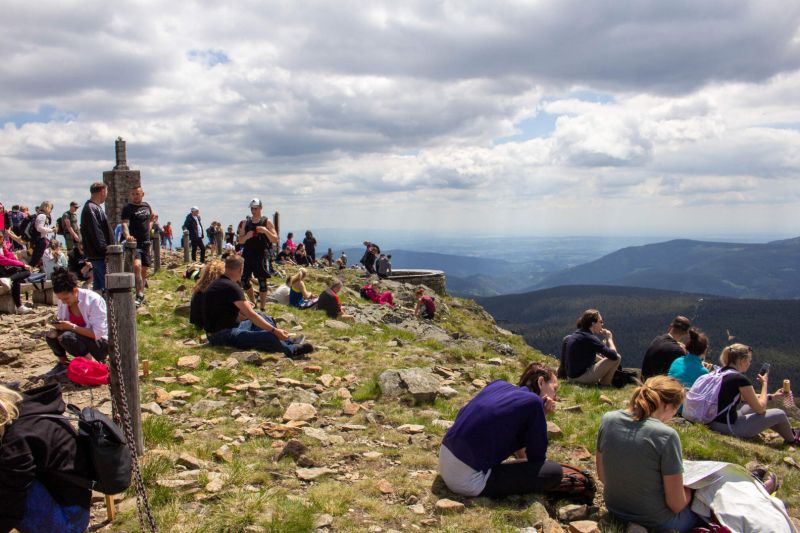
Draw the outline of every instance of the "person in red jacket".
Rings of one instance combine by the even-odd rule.
[[[0,251],[0,283],[10,289],[17,314],[24,314],[32,313],[33,309],[22,304],[21,299],[21,289],[20,284],[30,276],[33,267],[19,260],[11,250],[11,246],[10,241],[6,240],[1,243]]]

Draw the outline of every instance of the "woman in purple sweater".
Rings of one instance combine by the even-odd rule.
[[[554,412],[558,381],[555,370],[539,363],[531,363],[522,375],[519,386],[500,380],[490,383],[459,412],[453,425],[444,437],[440,451],[439,471],[448,488],[454,492],[468,496],[502,496],[546,491],[559,485],[562,478],[562,467],[557,463],[545,459],[548,442],[545,416]],[[504,463],[513,454],[515,459]]]

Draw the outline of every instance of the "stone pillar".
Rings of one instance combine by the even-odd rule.
[[[153,255],[153,259],[154,273],[158,273],[161,269],[161,240],[160,235],[156,234],[151,240],[151,250]]]
[[[124,247],[124,272],[134,273],[134,261],[137,243],[133,241],[126,241]]]
[[[278,241],[275,246],[271,247],[272,251],[272,258],[274,259],[281,250],[280,216],[279,212],[276,211],[273,216],[273,224],[275,228],[276,233],[278,237]],[[272,265],[269,266],[272,268]]]
[[[130,188],[141,185],[141,178],[139,170],[130,170],[127,164],[126,155],[126,142],[120,137],[115,141],[116,162],[114,169],[103,173],[103,182],[108,186],[108,195],[106,199],[105,206],[106,215],[112,230],[121,222],[120,214],[122,209],[128,202],[128,197]]]

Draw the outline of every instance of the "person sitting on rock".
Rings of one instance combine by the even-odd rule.
[[[617,351],[614,342],[612,332],[604,327],[604,321],[599,311],[595,309],[590,309],[585,311],[576,323],[577,330],[565,338],[563,349],[565,355],[566,375],[570,382],[589,385],[611,385],[614,374],[621,364],[621,356]]]
[[[0,284],[10,289],[16,313],[21,314],[29,314],[34,312],[32,308],[22,304],[21,293],[21,283],[29,277],[34,268],[18,259],[11,249],[10,241],[7,240],[0,243],[0,280]]]
[[[333,266],[333,252],[332,248],[328,248],[326,253],[320,258],[320,262],[325,266],[329,266],[327,267]]]
[[[343,250],[340,256],[336,261],[336,266],[341,270],[346,269],[348,260],[346,253]]]
[[[453,425],[447,432],[442,442],[439,457],[439,472],[448,488],[460,495],[496,497],[545,491],[557,487],[562,479],[563,471],[560,464],[546,459],[548,443],[546,415],[552,414],[555,410],[558,381],[555,370],[539,363],[531,363],[520,378],[519,386],[500,380],[490,383],[460,410]],[[506,461],[513,454],[517,460]]]
[[[433,320],[435,315],[436,307],[433,297],[425,294],[425,288],[420,287],[416,289],[415,294],[417,301],[414,313],[424,319]]]
[[[709,370],[705,365],[704,360],[708,351],[708,338],[703,332],[695,328],[689,329],[689,339],[685,346],[687,353],[673,361],[668,372],[668,376],[677,379],[685,388],[690,389],[696,380],[704,374],[708,374]]]
[[[338,294],[343,285],[341,280],[335,280],[330,287],[320,294],[317,305],[317,309],[324,311],[330,318],[353,321],[356,317],[344,313],[342,307]]]
[[[304,281],[307,275],[307,270],[304,268],[300,268],[297,273],[292,276],[287,280],[287,284],[290,288],[290,294],[289,305],[303,309],[307,309],[313,307],[317,304],[318,298],[307,290]]]
[[[392,256],[388,255],[380,254],[380,255],[375,264],[375,269],[377,274],[381,279],[385,279],[391,276],[392,271],[392,267],[391,260]]]
[[[203,303],[203,323],[209,342],[213,346],[229,346],[240,349],[254,349],[270,352],[284,353],[289,358],[300,358],[314,350],[310,343],[300,343],[289,338],[288,332],[277,327],[274,319],[265,314],[255,312],[252,304],[246,300],[243,290],[238,284],[244,269],[244,261],[241,256],[233,255],[225,259],[225,273],[211,284],[204,292]]]
[[[391,291],[384,291],[380,293],[369,283],[361,288],[360,293],[362,297],[380,305],[384,304],[394,308],[393,295]]]
[[[57,321],[45,336],[47,344],[58,358],[58,362],[52,370],[44,375],[50,379],[66,374],[68,363],[68,355],[79,357],[91,357],[100,362],[104,362],[108,354],[108,334],[107,311],[105,299],[92,290],[79,288],[75,275],[62,269],[55,269],[52,279],[53,291],[58,301],[56,313]]]
[[[190,303],[190,313],[189,317],[190,323],[199,328],[204,329],[203,316],[203,293],[212,283],[223,275],[225,271],[225,265],[223,261],[217,260],[213,260],[205,265],[200,272],[199,277],[195,286],[192,291],[192,297]]]
[[[277,264],[294,264],[294,254],[290,250],[286,244],[284,244],[283,249],[277,254],[276,259]]]
[[[683,316],[676,316],[671,323],[667,333],[654,338],[645,353],[642,364],[642,380],[646,379],[655,375],[666,375],[673,361],[685,355],[686,351],[683,343],[687,338],[691,324],[689,319]]]
[[[677,432],[666,423],[675,416],[685,397],[684,387],[673,378],[658,376],[649,379],[641,386],[635,389],[627,409],[608,412],[603,415],[597,439],[596,465],[598,477],[604,484],[604,500],[609,511],[621,519],[634,522],[659,531],[672,531],[689,532],[698,523],[699,517],[690,509],[691,490],[684,487],[681,442]]]
[[[83,252],[83,244],[79,242],[68,252],[68,270],[73,273],[78,281],[83,282],[84,287],[88,287],[92,282],[93,275],[92,264],[86,257]]]
[[[53,272],[56,268],[68,269],[68,261],[66,256],[62,250],[61,251],[60,242],[56,239],[52,239],[49,243],[48,247],[45,251],[42,258],[43,264],[43,270],[47,277],[47,279],[51,279]]]
[[[66,411],[59,384],[52,384],[28,390],[23,395],[0,384],[0,502],[0,531],[5,532],[15,529],[21,532],[84,532],[89,524],[92,491],[63,478],[59,474],[67,475],[89,480],[92,475],[88,460],[79,444],[77,434],[69,427],[69,423],[57,418]]]
[[[304,244],[299,243],[296,248],[294,255],[294,261],[297,265],[304,266],[311,266],[311,262],[309,257],[307,255],[306,250]]]

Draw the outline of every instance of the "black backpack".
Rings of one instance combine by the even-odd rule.
[[[32,213],[22,220],[19,226],[19,235],[23,240],[27,242],[32,242],[34,239],[35,223],[36,215]]]
[[[121,430],[111,419],[94,407],[86,407],[82,410],[70,403],[68,410],[78,416],[79,438],[79,450],[87,454],[92,470],[90,479],[63,473],[52,474],[78,486],[106,494],[119,494],[129,487],[131,480],[131,453]],[[66,417],[59,415],[37,415],[43,417],[69,421]]]

